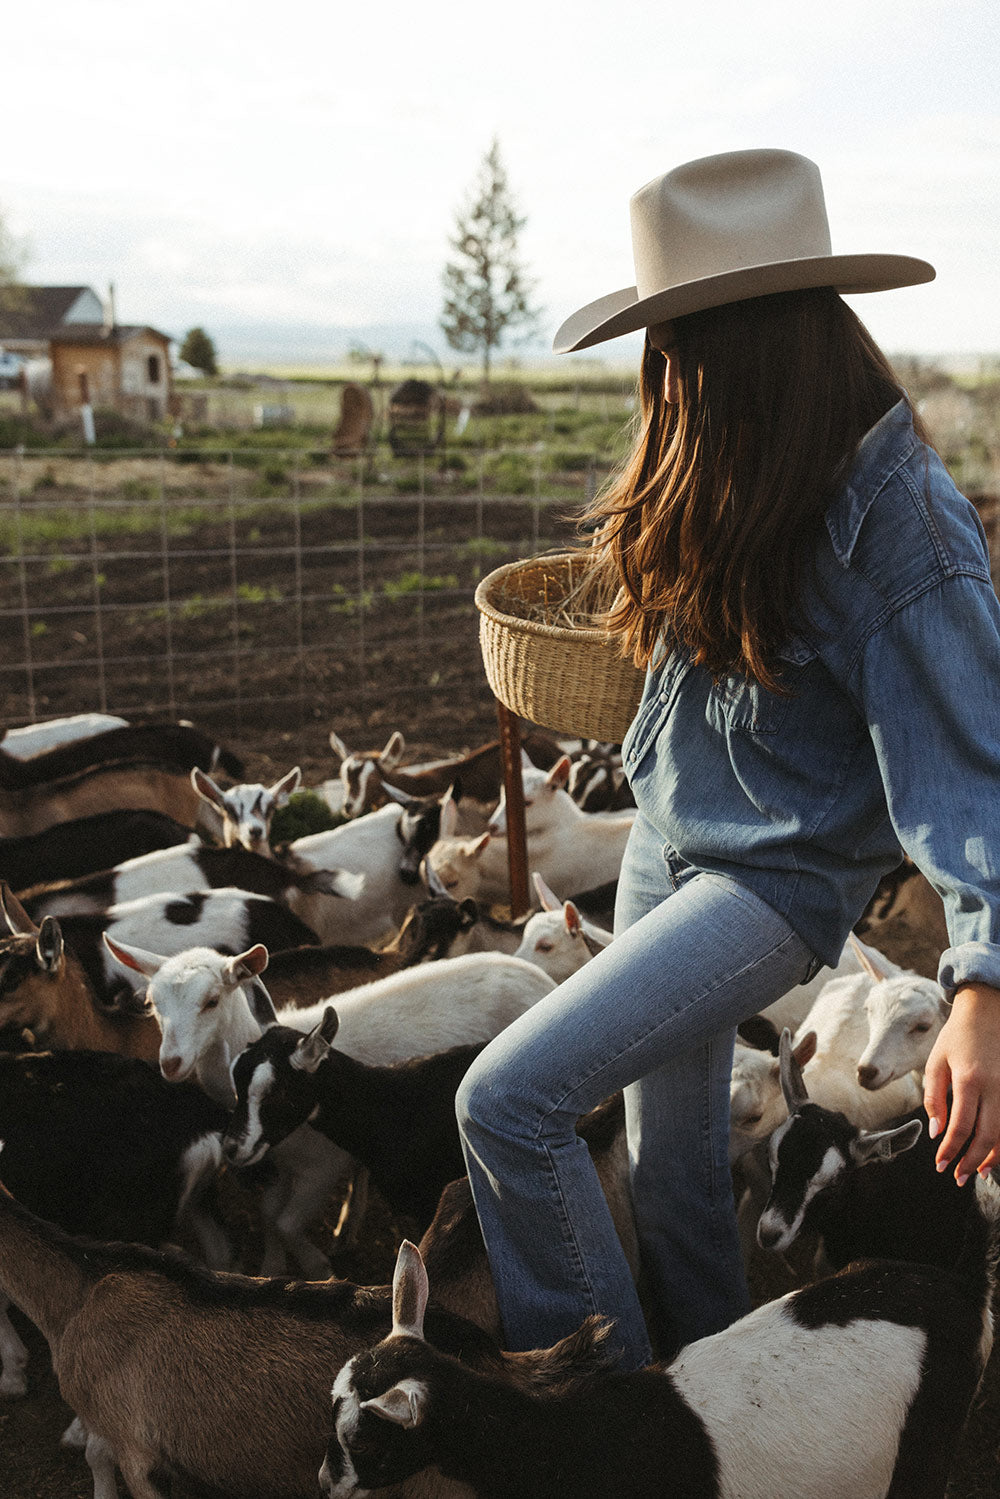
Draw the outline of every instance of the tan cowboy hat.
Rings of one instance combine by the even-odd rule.
[[[577,350],[689,313],[766,294],[822,286],[849,293],[885,290],[933,280],[935,269],[923,259],[879,253],[833,256],[819,168],[809,159],[785,150],[759,149],[714,155],[686,163],[641,187],[629,201],[636,284],[584,305],[564,322],[553,339],[555,353]]]

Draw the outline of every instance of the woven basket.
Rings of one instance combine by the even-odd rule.
[[[621,656],[605,631],[594,627],[544,623],[538,618],[519,616],[529,612],[557,615],[570,594],[577,600],[587,585],[589,565],[584,557],[556,554],[506,564],[487,575],[476,588],[475,602],[480,612],[480,641],[487,679],[496,698],[522,717],[563,734],[620,743],[638,707],[645,674]]]

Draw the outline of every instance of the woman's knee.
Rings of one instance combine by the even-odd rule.
[[[495,1125],[498,1113],[498,1103],[506,1094],[496,1068],[489,1063],[484,1052],[472,1061],[456,1091],[455,1108],[459,1131],[465,1139],[471,1138]]]

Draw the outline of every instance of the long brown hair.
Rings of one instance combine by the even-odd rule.
[[[802,605],[804,573],[818,527],[863,435],[904,394],[891,367],[859,319],[831,287],[754,298],[678,318],[670,326],[670,358],[680,386],[675,404],[664,401],[665,356],[646,339],[639,380],[640,418],[637,440],[620,473],[587,509],[584,524],[593,531],[619,594],[604,621],[639,667],[655,659],[665,629],[716,677],[736,670],[780,692],[774,654],[790,634]]]

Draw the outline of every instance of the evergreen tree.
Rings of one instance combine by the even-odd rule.
[[[496,138],[482,162],[477,180],[467,203],[456,215],[456,233],[448,239],[455,256],[447,262],[442,276],[445,296],[440,325],[451,347],[462,352],[481,354],[484,380],[488,384],[493,351],[499,348],[507,331],[520,326],[528,337],[536,330],[538,314],[529,304],[532,287],[517,257],[517,239],[527,220],[517,214]]]
[[[180,358],[195,369],[200,369],[206,376],[215,376],[218,371],[216,349],[213,341],[201,327],[193,327],[186,335],[180,348]]]

